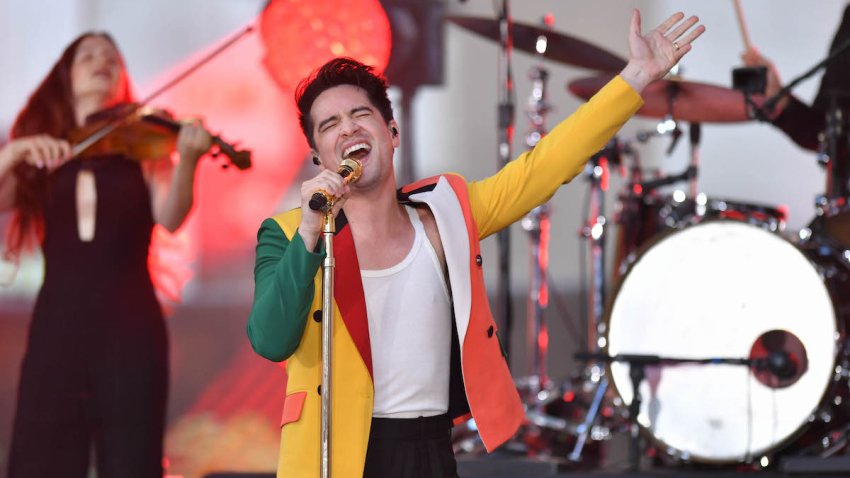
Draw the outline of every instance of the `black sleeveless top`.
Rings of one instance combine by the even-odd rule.
[[[154,224],[149,191],[139,163],[120,156],[108,156],[89,159],[71,160],[49,175],[43,195],[45,234],[42,246],[45,266],[44,281],[37,299],[31,330],[31,354],[41,347],[47,347],[48,356],[83,353],[91,359],[106,347],[118,355],[133,355],[136,359],[160,361],[165,359],[166,347],[165,328],[160,307],[155,295],[147,266],[147,260],[151,233]],[[80,241],[77,228],[76,191],[77,175],[82,168],[94,172],[97,199],[94,238],[89,242]]]

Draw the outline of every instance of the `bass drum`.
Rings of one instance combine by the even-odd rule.
[[[783,209],[761,204],[755,204],[698,194],[695,198],[687,198],[683,193],[679,192],[671,195],[646,194],[622,197],[619,205],[620,209],[617,217],[619,226],[618,231],[615,262],[618,266],[615,272],[615,280],[622,275],[644,245],[656,236],[672,229],[682,229],[710,219],[733,219],[758,225],[772,231],[784,230],[786,214]]]
[[[831,287],[822,279],[826,275],[847,275],[840,266],[815,266],[808,253],[773,232],[753,224],[727,219],[711,220],[660,236],[642,250],[620,283],[606,315],[606,354],[641,354],[684,359],[727,358],[759,358],[763,367],[757,370],[743,365],[713,364],[685,364],[654,366],[646,368],[646,377],[639,389],[642,399],[638,422],[661,449],[682,460],[717,464],[743,462],[774,453],[801,433],[827,396],[836,376],[836,362],[844,327],[832,297]],[[628,364],[614,362],[609,369],[613,386],[627,405],[633,397]],[[775,369],[767,359],[782,358]]]

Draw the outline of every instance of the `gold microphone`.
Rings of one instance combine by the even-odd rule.
[[[359,160],[346,158],[339,165],[337,172],[343,179],[344,183],[352,183],[358,180],[361,174],[361,164]],[[333,203],[336,198],[331,194],[323,189],[318,189],[312,196],[308,204],[310,208],[315,211],[326,211],[328,207],[332,207]]]

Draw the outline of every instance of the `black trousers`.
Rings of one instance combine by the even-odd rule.
[[[451,443],[451,421],[447,415],[406,419],[372,418],[371,427],[364,472],[364,478],[457,478],[457,467]]]
[[[86,337],[68,336],[37,329],[42,326],[34,321],[27,353],[23,361],[8,469],[8,478],[85,478],[88,474],[93,446],[98,478],[161,478],[168,383],[168,349],[164,323],[160,320],[150,333],[140,333],[138,328],[129,327],[126,338],[112,335],[99,341]],[[85,331],[94,327],[82,321],[66,320],[69,325]]]

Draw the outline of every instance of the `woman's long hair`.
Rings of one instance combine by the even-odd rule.
[[[66,138],[71,131],[77,127],[73,101],[71,78],[71,69],[79,45],[88,37],[97,36],[105,38],[118,50],[116,43],[109,34],[102,32],[88,32],[81,35],[68,46],[41,83],[32,94],[25,106],[18,115],[9,134],[11,139],[38,134],[46,134],[56,138]],[[32,238],[40,242],[43,237],[44,228],[43,207],[42,201],[47,179],[47,172],[25,163],[20,163],[14,168],[17,181],[15,195],[15,213],[7,233],[6,256],[17,257],[22,250],[33,244]],[[133,101],[129,79],[122,59],[119,54],[122,70],[116,102],[129,102]]]

